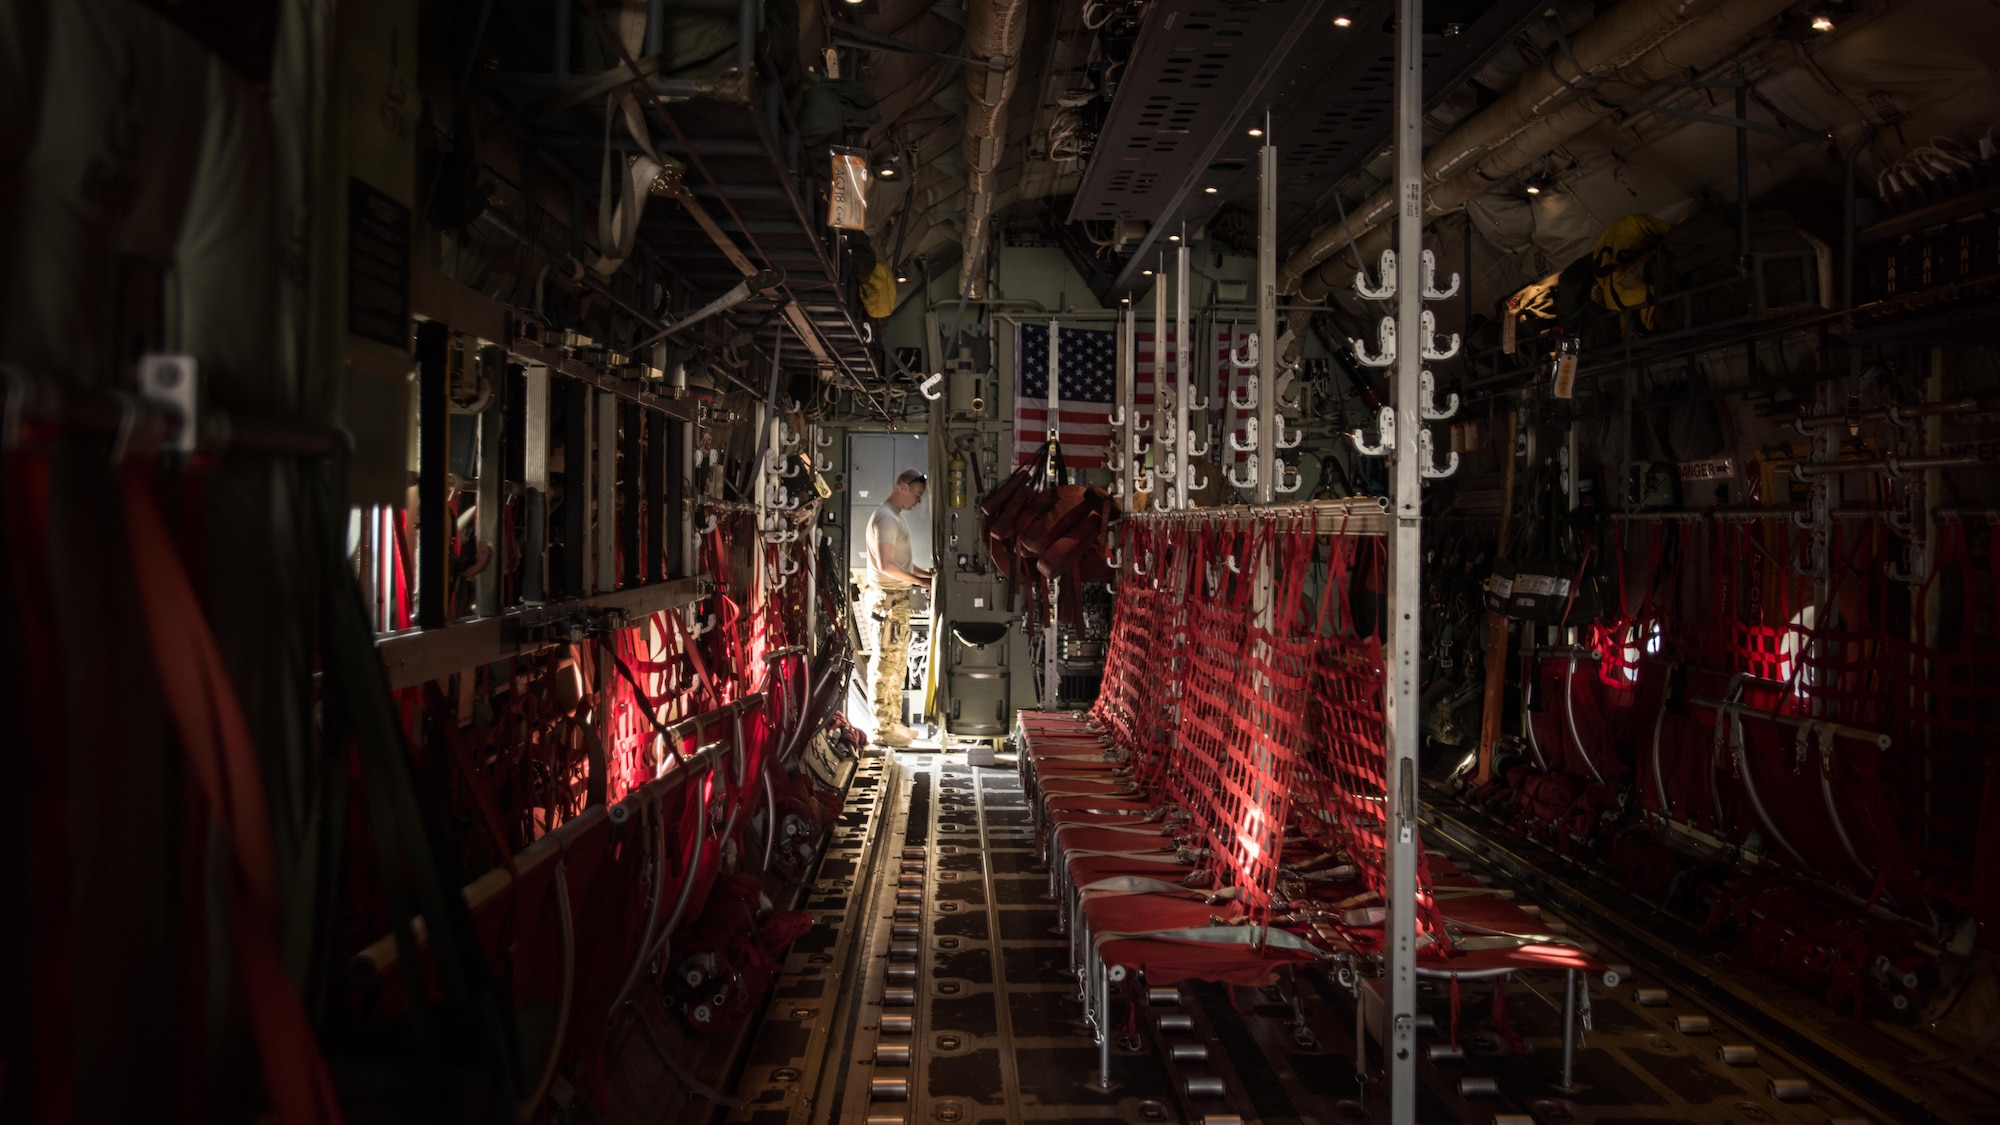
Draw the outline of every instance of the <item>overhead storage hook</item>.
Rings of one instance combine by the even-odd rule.
[[[1456,271],[1451,274],[1450,287],[1442,291],[1438,290],[1435,285],[1436,271],[1436,259],[1433,250],[1426,249],[1421,252],[1421,263],[1423,278],[1422,294],[1425,300],[1440,301],[1448,299],[1458,293],[1461,285],[1461,277]]]
[[[1391,366],[1395,361],[1397,353],[1397,335],[1394,318],[1383,317],[1378,328],[1378,351],[1371,355],[1361,340],[1349,338],[1357,362],[1367,367],[1382,368]]]
[[[1258,333],[1252,332],[1247,334],[1244,343],[1244,351],[1240,353],[1234,346],[1229,349],[1228,358],[1233,368],[1240,369],[1256,367],[1260,364]]]
[[[1460,336],[1456,333],[1449,334],[1449,343],[1441,347],[1437,346],[1436,317],[1431,310],[1423,310],[1420,319],[1421,356],[1426,360],[1447,360],[1457,355],[1460,349]]]
[[[1455,415],[1459,406],[1459,396],[1455,393],[1449,393],[1447,404],[1441,409],[1435,406],[1435,380],[1428,368],[1420,371],[1421,408],[1420,412],[1423,419],[1435,421],[1449,419]]]
[[[1396,255],[1394,250],[1384,249],[1381,254],[1378,273],[1382,280],[1379,287],[1370,283],[1365,270],[1357,270],[1354,281],[1355,290],[1362,299],[1381,301],[1393,298],[1397,292],[1396,271]]]
[[[1395,448],[1395,414],[1393,408],[1385,405],[1380,409],[1378,426],[1380,438],[1379,443],[1371,444],[1365,439],[1364,431],[1360,429],[1350,431],[1347,435],[1361,454],[1369,456],[1383,456]]]
[[[1230,405],[1240,411],[1255,411],[1258,406],[1258,375],[1253,374],[1246,376],[1244,383],[1231,386]]]
[[[1459,463],[1459,454],[1455,452],[1447,452],[1448,462],[1441,469],[1434,464],[1434,439],[1429,429],[1418,429],[1418,464],[1421,477],[1425,479],[1442,479],[1452,476],[1457,470]]]

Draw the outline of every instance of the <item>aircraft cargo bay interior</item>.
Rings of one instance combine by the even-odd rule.
[[[0,0],[0,753],[14,798],[0,837],[0,1122],[511,1125],[1835,1125],[2000,1122],[2000,0]]]

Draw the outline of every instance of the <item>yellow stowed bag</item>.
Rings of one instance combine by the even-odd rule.
[[[893,270],[887,263],[878,259],[874,267],[861,283],[860,294],[864,312],[870,318],[881,319],[890,316],[895,310],[897,285]]]
[[[1668,224],[1648,214],[1637,213],[1621,218],[1610,225],[1600,237],[1593,258],[1596,281],[1594,295],[1599,304],[1611,310],[1641,310],[1640,319],[1644,327],[1653,328],[1654,316],[1646,267],[1654,248],[1669,229]]]

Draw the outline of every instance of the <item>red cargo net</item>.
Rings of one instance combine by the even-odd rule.
[[[1303,747],[1301,827],[1310,840],[1353,864],[1374,905],[1386,902],[1385,830],[1387,752],[1385,703],[1386,667],[1384,648],[1374,619],[1356,622],[1354,592],[1361,591],[1379,597],[1385,588],[1387,547],[1381,539],[1333,537],[1325,584],[1320,594],[1317,646],[1313,656],[1311,721]],[[1428,865],[1419,865],[1419,898],[1427,904],[1419,916],[1419,929],[1442,936],[1434,908],[1428,905],[1431,885]]]

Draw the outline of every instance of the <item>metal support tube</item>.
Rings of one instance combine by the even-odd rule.
[[[531,364],[524,371],[523,530],[521,573],[521,600],[530,605],[548,600],[547,575],[547,518],[550,482],[548,464],[550,429],[550,393],[549,370],[545,365]]]
[[[1568,969],[1565,975],[1565,995],[1563,1018],[1562,1065],[1560,1089],[1573,1089],[1573,1079],[1578,978],[1577,969]]]
[[[1193,487],[1192,451],[1195,445],[1191,428],[1193,420],[1190,410],[1194,385],[1189,343],[1190,307],[1189,279],[1190,263],[1187,239],[1184,231],[1176,246],[1175,263],[1176,307],[1173,340],[1177,386],[1177,409],[1180,423],[1176,432],[1180,452],[1179,463],[1181,482],[1180,507],[1185,508],[1192,502],[1189,493]]]
[[[1277,188],[1277,151],[1273,142],[1271,118],[1266,113],[1259,169],[1259,214],[1257,272],[1257,328],[1258,350],[1257,446],[1254,453],[1256,469],[1255,502],[1266,506],[1275,500],[1277,449],[1275,356],[1276,352]]]
[[[558,589],[561,596],[577,597],[588,593],[586,561],[588,548],[586,540],[591,472],[588,454],[589,434],[589,384],[571,378],[564,386],[565,402],[563,433],[563,545],[561,550]]]
[[[447,481],[450,465],[449,370],[450,332],[444,322],[423,320],[416,330],[416,358],[419,371],[418,448],[418,526],[415,574],[417,601],[416,625],[422,629],[444,626],[448,613],[450,519],[448,513]]]
[[[594,470],[591,496],[595,522],[593,535],[595,559],[593,592],[607,592],[617,588],[617,537],[619,518],[617,478],[618,424],[618,397],[612,394],[596,391],[593,396],[596,427],[593,462]]]
[[[1390,557],[1388,677],[1384,688],[1387,735],[1385,842],[1387,883],[1384,946],[1387,973],[1383,1032],[1391,1125],[1416,1125],[1416,926],[1417,812],[1416,769],[1419,711],[1422,503],[1418,432],[1423,423],[1420,404],[1423,198],[1422,161],[1422,0],[1399,0],[1396,30],[1395,178],[1399,194],[1397,234],[1397,336],[1404,344],[1398,355],[1393,398],[1398,422],[1392,469],[1394,528]]]

